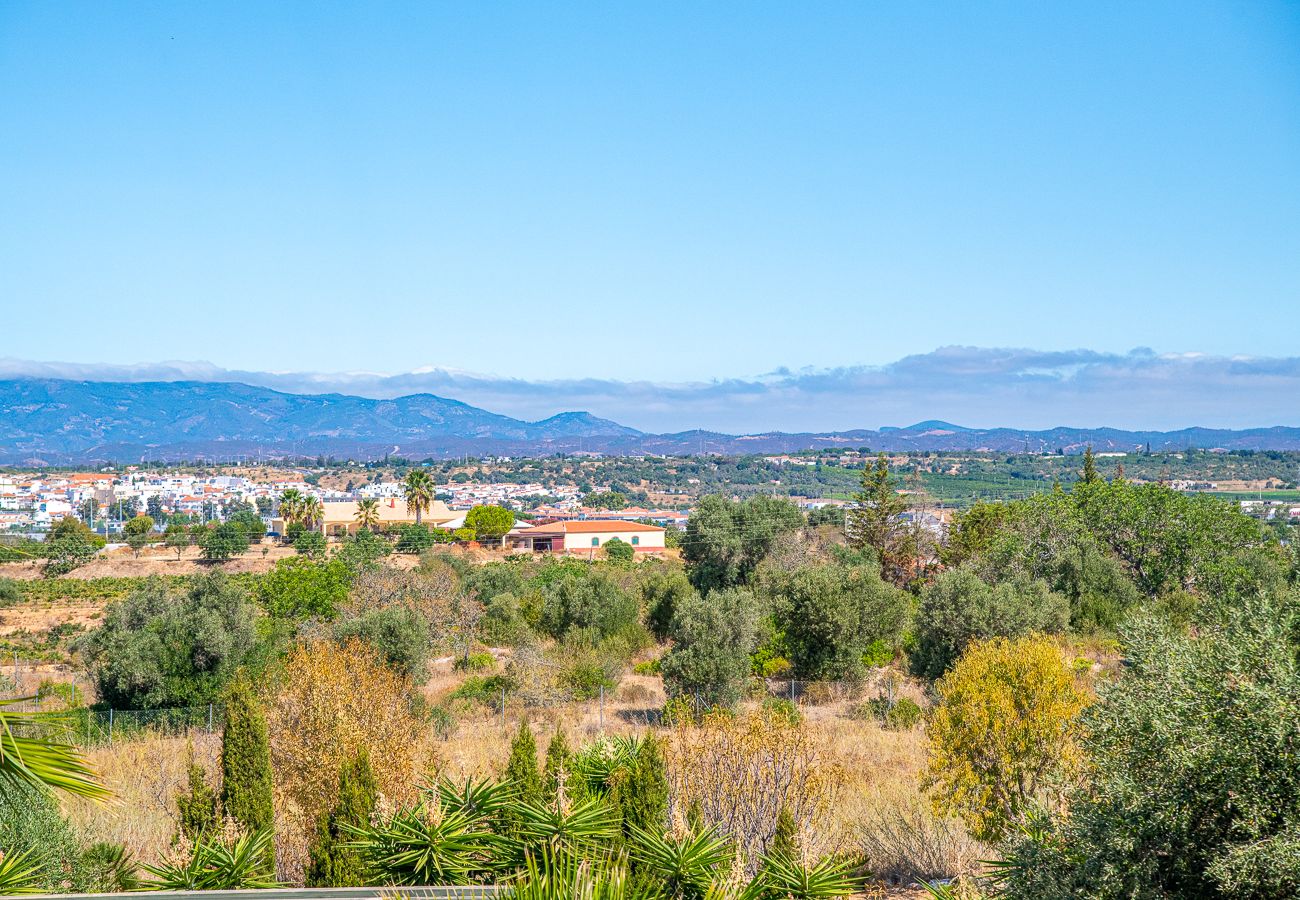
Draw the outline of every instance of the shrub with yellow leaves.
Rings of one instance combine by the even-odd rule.
[[[318,814],[335,804],[340,766],[364,748],[368,751],[379,790],[388,799],[402,804],[410,800],[430,757],[428,731],[410,709],[411,683],[386,666],[369,645],[356,640],[343,645],[330,641],[318,641],[300,646],[288,654],[266,705],[276,792],[277,834],[283,874],[300,881],[306,850],[306,838]]]
[[[1064,660],[1056,643],[1046,637],[1030,636],[1013,639],[996,639],[972,644],[936,687],[940,698],[928,724],[928,758],[923,780],[939,813],[959,815],[973,835],[994,843],[1007,835],[1035,805],[1053,806],[1083,762],[1077,735],[1079,714],[1090,703],[1090,694]]]

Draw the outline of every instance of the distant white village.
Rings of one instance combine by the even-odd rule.
[[[368,498],[380,501],[380,510],[401,507],[393,519],[407,520],[402,482],[390,481],[369,484],[352,491],[332,490],[309,483],[303,475],[256,480],[239,475],[200,475],[182,472],[129,471],[119,472],[0,474],[0,531],[43,531],[64,517],[77,516],[107,535],[121,530],[123,522],[138,514],[149,514],[159,521],[182,513],[200,522],[221,520],[232,506],[254,508],[270,528],[274,526],[277,500],[288,489],[319,499],[324,505],[349,504]],[[434,516],[439,527],[456,528],[463,524],[464,513],[476,506],[494,505],[516,510],[529,509],[535,518],[555,521],[596,519],[650,522],[669,528],[684,528],[688,511],[627,507],[614,511],[583,508],[578,486],[547,488],[540,484],[484,484],[451,482],[435,485],[436,497],[453,515]],[[524,500],[542,495],[555,499],[543,506],[532,506]]]

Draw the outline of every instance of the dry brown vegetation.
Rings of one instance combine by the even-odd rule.
[[[801,838],[811,854],[838,851],[863,854],[878,877],[906,885],[916,878],[970,872],[989,853],[952,820],[937,820],[917,785],[926,750],[922,730],[896,731],[847,716],[856,699],[842,698],[824,707],[804,705],[798,725],[762,714],[756,703],[746,704],[739,718],[723,720],[712,733],[700,728],[654,729],[663,738],[679,814],[690,797],[715,804],[714,815],[746,816],[751,831],[769,832],[781,804],[761,788],[782,771],[803,787],[785,797],[801,826]],[[286,875],[301,871],[307,828],[316,812],[332,801],[339,763],[362,746],[370,748],[385,798],[400,804],[421,779],[436,772],[454,778],[500,774],[521,716],[531,723],[541,752],[558,730],[575,746],[600,736],[644,732],[644,711],[664,701],[658,677],[629,675],[601,710],[597,701],[528,708],[510,705],[503,725],[500,713],[477,704],[460,703],[454,730],[444,739],[409,715],[402,680],[370,659],[367,649],[315,643],[293,654],[275,686],[266,686],[276,776],[277,832]],[[190,748],[186,738],[147,737],[90,752],[117,798],[109,805],[69,804],[72,820],[98,839],[121,841],[140,861],[156,861],[169,847],[176,829],[175,793],[184,787]],[[465,678],[445,659],[435,661],[432,676],[422,693],[431,700],[443,700]],[[196,734],[192,745],[196,761],[214,776],[218,739]],[[736,809],[738,792],[722,789],[742,776],[752,789]]]

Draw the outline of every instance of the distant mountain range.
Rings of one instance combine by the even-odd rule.
[[[1077,452],[1090,443],[1095,450],[1176,449],[1199,448],[1300,450],[1300,427],[1278,427],[1237,430],[1191,428],[1170,432],[1060,427],[1041,431],[967,428],[935,420],[900,428],[819,433],[733,435],[704,431],[651,435],[584,412],[565,412],[537,422],[526,422],[425,393],[383,401],[338,394],[308,395],[290,394],[239,383],[199,382],[93,382],[41,379],[0,380],[0,463],[11,465],[63,465],[99,462],[167,461],[245,457],[279,458],[328,454],[337,458],[376,459],[389,454],[414,458],[449,457],[468,453],[521,456],[581,452],[613,454],[784,453],[830,447],[869,447],[875,450],[989,450],[999,452]]]

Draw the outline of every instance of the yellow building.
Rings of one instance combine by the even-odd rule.
[[[358,529],[357,519],[358,503],[354,501],[329,501],[322,504],[324,512],[323,521],[318,524],[319,531],[330,536],[340,536],[346,534],[355,534]],[[377,508],[379,530],[395,529],[403,525],[415,523],[414,510],[409,510],[404,500],[396,498],[384,498],[379,500]],[[453,511],[442,501],[434,500],[421,517],[421,522],[430,527],[440,527],[448,523],[462,518],[464,514]],[[272,520],[272,530],[279,534],[284,534],[285,528],[284,520],[278,517]]]

